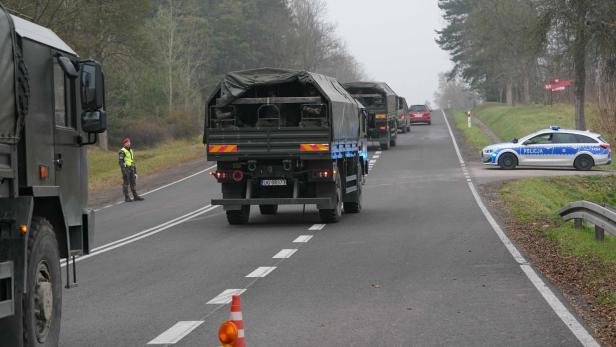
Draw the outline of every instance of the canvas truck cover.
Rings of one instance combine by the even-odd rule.
[[[344,86],[346,88],[369,88],[378,89],[382,91],[387,95],[396,95],[396,94],[393,90],[387,83],[383,82],[352,82],[350,83],[345,83]]]
[[[210,97],[208,101],[208,106],[223,107],[229,105],[253,88],[257,87],[296,82],[308,85],[312,85],[318,89],[330,105],[334,140],[356,139],[359,132],[358,105],[354,99],[335,78],[310,72],[275,68],[263,68],[259,69],[232,72],[226,75],[220,83],[218,87]]]
[[[0,4],[0,143],[15,143],[18,137],[18,120],[16,106],[15,83],[15,58],[14,43],[15,35],[12,20],[10,16]]]

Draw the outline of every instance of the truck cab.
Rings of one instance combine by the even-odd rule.
[[[61,289],[60,259],[89,253],[93,237],[94,213],[88,209],[87,158],[86,145],[97,143],[97,134],[106,130],[106,115],[104,109],[104,78],[100,64],[92,60],[83,60],[61,39],[51,30],[9,13],[0,5],[0,164],[0,340],[3,346],[57,345],[60,327]],[[69,275],[66,286],[71,287]]]

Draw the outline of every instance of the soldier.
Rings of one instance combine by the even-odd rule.
[[[123,143],[123,147],[119,150],[119,163],[122,171],[123,179],[123,191],[125,198],[126,202],[134,201],[130,197],[128,189],[129,185],[133,195],[135,201],[142,201],[145,199],[137,194],[136,189],[136,180],[137,176],[135,163],[133,151],[131,147],[131,142],[129,138],[125,138],[122,143]]]

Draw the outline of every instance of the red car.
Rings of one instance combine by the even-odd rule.
[[[410,108],[410,119],[411,123],[424,123],[431,124],[431,111],[429,107],[425,105],[412,105]]]

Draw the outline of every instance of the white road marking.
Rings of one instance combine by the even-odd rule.
[[[277,253],[277,254],[272,257],[275,259],[287,259],[291,257],[296,251],[297,253],[297,249],[282,249],[282,250]]]
[[[233,295],[240,295],[246,291],[246,289],[226,289],[221,293],[217,296],[206,303],[209,304],[217,304],[219,305],[226,304],[230,303]]]
[[[325,224],[315,224],[311,226],[308,230],[312,231],[316,231],[321,230],[327,225]]]
[[[474,197],[477,204],[487,220],[500,239],[527,277],[536,288],[556,314],[577,338],[583,346],[590,347],[598,347],[600,346],[594,338],[557,297],[553,292],[537,274],[535,270],[531,267],[503,231],[485,205],[472,182],[467,182],[468,185]],[[444,112],[441,110],[451,138],[453,142],[460,164],[464,163],[462,156],[450,125]]]
[[[298,237],[292,242],[295,243],[307,243],[309,240],[313,238],[313,235],[302,235]]]
[[[379,154],[379,155],[383,152],[381,151],[376,151],[375,154]]]
[[[92,249],[90,254],[78,257],[75,261],[78,262],[92,257],[132,243],[151,236],[199,216],[218,208],[219,206],[208,205],[184,215],[171,220],[154,227],[142,231],[132,235],[109,243]],[[62,259],[61,262],[62,267],[66,265],[66,259]]]
[[[249,278],[261,278],[265,277],[277,268],[275,267],[259,267],[249,274],[244,277]]]
[[[203,323],[205,321],[179,321],[173,326],[154,339],[147,343],[150,345],[161,345],[176,344],[183,338]]]
[[[156,188],[154,189],[141,194],[143,196],[145,196],[155,192],[161,190],[179,183],[201,174],[205,173],[217,167],[217,165],[213,165],[205,169],[185,177],[164,185]],[[94,212],[97,212],[103,210],[125,203],[124,201],[119,201],[113,204],[107,205],[98,209],[94,209]]]

